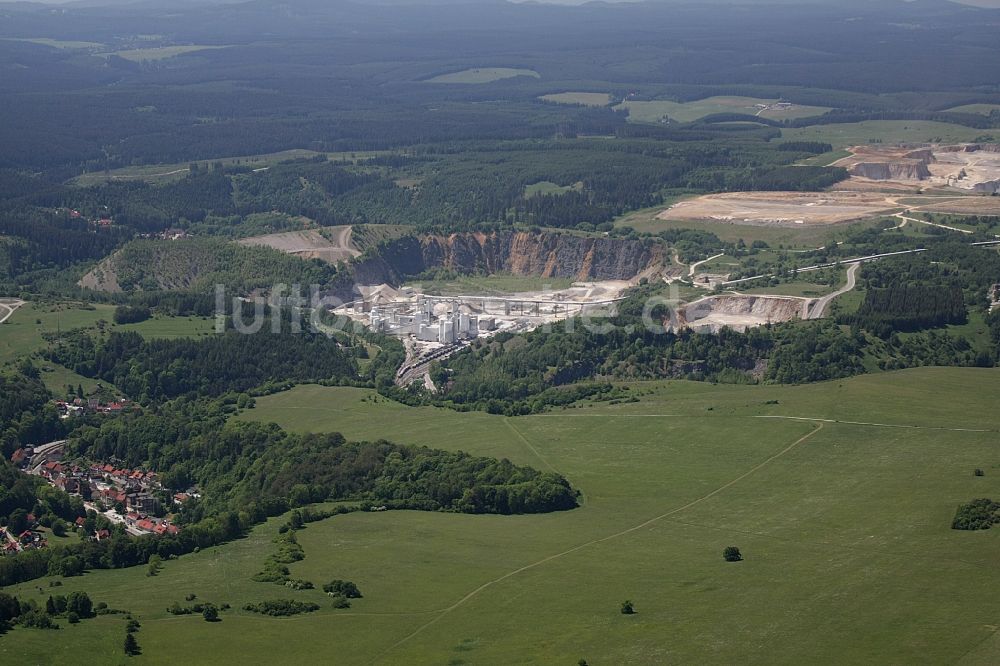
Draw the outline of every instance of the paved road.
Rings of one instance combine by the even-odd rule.
[[[856,274],[861,264],[855,263],[850,265],[847,271],[847,282],[844,287],[832,293],[818,299],[812,305],[809,310],[808,319],[818,319],[823,317],[826,309],[832,301],[841,295],[854,289],[856,285]]]

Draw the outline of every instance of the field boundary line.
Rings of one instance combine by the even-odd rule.
[[[824,423],[818,420],[813,420],[818,426],[783,449],[767,458],[740,475],[708,493],[685,504],[626,529],[613,534],[586,542],[528,564],[482,584],[471,591],[451,605],[439,611],[438,615],[398,641],[373,658],[372,662],[376,663],[388,654],[443,618],[449,613],[461,606],[484,590],[519,574],[588,547],[618,538],[643,529],[659,521],[688,509],[719,494],[791,451],[823,429]]]
[[[523,434],[511,421],[509,417],[505,417],[504,421],[506,425],[524,444],[552,473],[561,474],[549,462],[546,458],[543,457],[540,453],[528,440]]]
[[[776,415],[755,415],[751,418],[772,419],[779,419],[837,424],[854,425],[877,427],[932,430],[958,432],[987,433],[994,433],[999,431],[995,429],[955,428],[940,426],[923,426],[907,424],[893,424],[866,422],[849,421],[810,417],[800,417]]]
[[[505,417],[504,420],[507,426],[527,447],[550,471],[556,474],[562,475],[546,458],[542,456],[540,452],[534,447],[526,437],[513,423],[509,417]],[[584,506],[587,502],[587,498],[585,493],[582,489],[578,489],[581,501]]]

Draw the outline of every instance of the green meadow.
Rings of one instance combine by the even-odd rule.
[[[659,122],[665,115],[675,122],[691,122],[710,115],[724,113],[738,113],[746,115],[759,115],[764,118],[778,120],[817,116],[829,111],[828,107],[794,105],[786,109],[774,109],[762,110],[754,105],[761,104],[773,104],[779,100],[747,97],[717,96],[691,102],[677,102],[665,100],[642,101],[636,100],[628,100],[617,106],[616,109],[628,108],[630,121],[639,122]]]
[[[540,74],[534,70],[513,68],[492,67],[490,68],[475,68],[439,75],[425,81],[432,83],[457,84],[479,84],[488,83],[499,80],[524,76],[535,78],[540,78]]]
[[[563,194],[570,191],[582,191],[584,186],[583,182],[577,182],[571,185],[564,186],[548,181],[541,181],[525,186],[524,193],[524,198],[530,198],[534,196]]]
[[[995,111],[1000,111],[1000,105],[996,104],[969,104],[952,108],[947,110],[948,112],[967,113],[973,113],[985,115],[989,115]]]
[[[135,331],[147,338],[197,337],[211,334],[214,330],[214,319],[201,317],[175,317],[157,316],[140,323],[121,325],[113,324],[114,306],[105,304],[85,304],[69,302],[46,303],[30,302],[17,309],[0,327],[0,368],[35,355],[32,361],[41,369],[41,376],[47,387],[61,397],[67,385],[80,385],[88,392],[97,387],[100,382],[82,376],[64,367],[47,361],[36,354],[48,346],[45,335],[79,328],[96,330],[99,325],[109,330]]]
[[[332,160],[355,161],[389,153],[389,151],[319,152],[306,149],[291,149],[272,153],[244,156],[228,157],[206,160],[196,160],[182,163],[142,165],[81,174],[70,180],[69,184],[81,187],[86,187],[113,181],[130,180],[147,182],[153,184],[163,184],[186,177],[190,172],[191,163],[196,164],[203,169],[214,168],[215,164],[220,163],[225,167],[234,167],[247,166],[256,169],[264,169],[282,162],[298,159],[307,159],[323,155]]]
[[[995,663],[1000,656],[996,624],[997,553],[1000,531],[958,532],[949,529],[956,505],[976,497],[1000,497],[996,396],[1000,391],[1000,370],[927,368],[804,386],[733,386],[673,381],[630,384],[636,403],[596,403],[520,419],[399,405],[362,389],[303,386],[265,398],[236,418],[273,421],[295,431],[341,431],[350,439],[380,438],[501,457],[562,473],[581,491],[579,509],[529,517],[410,512],[353,513],[309,525],[297,535],[307,557],[291,565],[292,575],[321,585],[336,577],[355,581],[365,597],[338,611],[319,590],[299,591],[249,580],[271,552],[280,519],[273,519],[242,540],[166,562],[159,575],[147,578],[145,568],[94,572],[61,581],[60,594],[83,588],[97,601],[132,611],[141,623],[137,664],[297,662],[324,659],[342,664],[624,663]],[[61,663],[83,653],[91,663],[123,663],[124,619],[108,615],[50,632],[17,628],[0,640],[0,659],[12,663]],[[273,597],[319,602],[321,611],[289,618],[265,618],[240,610],[244,604]],[[215,624],[196,616],[172,616],[164,609],[187,595],[233,607]],[[43,601],[52,590],[45,579],[6,590]],[[746,560],[727,564],[720,554],[729,545],[739,546]],[[629,598],[638,612],[624,617],[618,607]]]
[[[225,48],[229,48],[225,46],[197,45],[174,45],[172,46],[165,46],[123,50],[115,52],[112,54],[127,60],[138,62],[143,62],[164,60],[185,54],[199,51]]]
[[[820,125],[782,130],[782,139],[789,141],[815,141],[829,143],[837,149],[879,141],[886,144],[938,142],[947,143],[967,142],[985,138],[995,140],[1000,139],[1000,132],[993,130],[981,130],[953,124],[930,121],[867,121],[855,123]]]
[[[0,365],[16,360],[42,349],[46,344],[42,336],[46,333],[55,333],[76,328],[89,328],[95,326],[100,319],[109,322],[113,319],[114,306],[105,305],[83,305],[75,303],[35,303],[29,302],[17,309],[6,322],[0,325]]]
[[[540,99],[551,102],[563,104],[598,107],[610,105],[611,101],[611,97],[608,93],[585,92],[564,92],[542,95]]]

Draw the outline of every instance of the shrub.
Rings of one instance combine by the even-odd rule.
[[[289,616],[309,612],[313,612],[321,608],[318,604],[287,599],[276,599],[263,601],[256,604],[245,604],[244,610],[261,614],[278,617],[283,616]]]
[[[353,598],[362,598],[362,595],[357,587],[353,582],[336,579],[324,585],[323,589],[328,595],[343,597],[348,599]]]
[[[725,561],[730,562],[737,562],[743,559],[742,555],[738,547],[733,546],[729,546],[724,549],[723,556]]]
[[[988,529],[994,524],[1000,522],[1000,503],[984,498],[979,498],[958,507],[952,523],[952,529],[961,530],[983,530]]]
[[[35,609],[23,614],[18,618],[18,622],[24,627],[28,628],[47,629],[58,629],[59,625],[53,621],[49,615],[42,611]]]
[[[626,615],[630,615],[635,613],[634,606],[630,600],[627,600],[621,603],[621,613]]]

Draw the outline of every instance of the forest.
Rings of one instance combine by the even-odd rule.
[[[170,163],[272,152],[295,146],[320,150],[367,150],[477,138],[510,140],[578,135],[608,135],[625,126],[625,118],[609,109],[541,103],[538,96],[559,90],[594,90],[637,99],[696,99],[721,94],[788,98],[797,103],[834,107],[837,120],[923,113],[981,126],[993,122],[987,115],[943,113],[959,104],[996,101],[996,43],[991,12],[942,3],[811,3],[790,12],[779,3],[762,7],[736,5],[721,13],[711,5],[642,3],[575,10],[559,6],[484,4],[473,12],[402,5],[386,13],[360,3],[327,5],[297,0],[292,14],[273,3],[261,3],[256,12],[243,12],[223,4],[135,14],[122,9],[70,8],[63,21],[49,21],[40,7],[28,4],[7,9],[0,36],[87,40],[100,45],[92,50],[62,50],[30,42],[0,42],[0,60],[31,66],[10,69],[0,88],[17,99],[0,111],[0,140],[6,165],[36,169],[103,169],[142,163]],[[133,35],[159,35],[162,44],[202,44],[228,47],[194,52],[162,62],[132,62],[116,54],[135,45]],[[430,84],[433,77],[482,65],[485,56],[498,65],[529,68],[540,75],[469,85]],[[923,25],[918,40],[905,26]]]
[[[65,426],[60,420],[54,406],[49,404],[51,397],[48,390],[41,380],[39,371],[30,362],[24,361],[17,370],[0,371],[0,457],[8,461],[12,453],[21,446],[41,444],[58,439],[65,434]]]
[[[884,338],[896,331],[913,331],[928,328],[935,328],[951,324],[967,323],[968,317],[962,290],[957,287],[934,287],[904,284],[898,284],[887,288],[867,290],[863,304],[850,320]]]
[[[348,383],[359,380],[355,348],[345,347],[344,343],[323,334],[305,331],[293,333],[287,320],[281,333],[273,333],[269,326],[249,335],[231,329],[223,334],[197,339],[146,339],[134,332],[112,332],[100,340],[83,331],[70,332],[45,353],[48,359],[87,377],[97,378],[113,384],[126,394],[145,404],[185,395],[215,397],[231,392],[241,393],[269,384],[288,382],[332,381]]]

